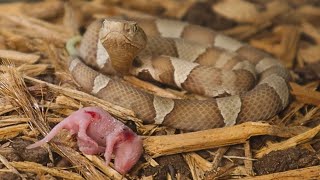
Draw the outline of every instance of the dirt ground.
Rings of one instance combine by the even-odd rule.
[[[17,1],[0,3],[0,57],[3,61],[0,70],[4,78],[7,71],[3,66],[7,66],[6,58],[17,67],[15,72],[24,73],[24,78],[19,79],[27,85],[17,87],[25,90],[26,96],[20,96],[20,104],[9,101],[1,91],[0,104],[0,180],[25,179],[150,179],[160,180],[165,179],[285,179],[318,179],[320,170],[319,164],[320,140],[318,133],[320,129],[320,88],[320,3],[316,0],[266,0],[262,1],[252,0],[210,0],[206,1],[188,0],[184,1],[158,0],[141,0],[137,1],[123,0],[96,0],[92,1],[60,0],[47,0],[43,1]],[[80,94],[81,90],[74,82],[66,69],[65,63],[69,57],[64,47],[67,40],[75,35],[84,33],[88,25],[97,18],[114,16],[118,15],[133,16],[143,16],[150,15],[163,18],[176,19],[211,28],[247,43],[272,55],[280,60],[290,72],[291,97],[289,106],[277,116],[267,121],[272,128],[280,129],[280,133],[275,131],[259,134],[248,134],[248,138],[207,149],[200,148],[195,151],[181,151],[184,153],[161,154],[157,157],[146,151],[131,171],[124,177],[112,169],[104,165],[102,156],[85,156],[78,150],[74,136],[70,136],[67,131],[62,132],[50,145],[29,150],[24,147],[41,138],[46,131],[78,108],[84,106],[101,104],[101,102],[91,97]],[[163,136],[183,133],[181,131],[166,127],[140,124],[138,119],[127,110],[105,105],[103,107],[119,118],[137,133],[146,136]],[[31,110],[20,105],[28,101],[40,104],[40,111]],[[256,128],[265,128],[258,124]],[[172,91],[159,86],[163,90]]]

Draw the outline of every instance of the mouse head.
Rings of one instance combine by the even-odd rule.
[[[126,173],[136,164],[140,157],[143,152],[143,146],[142,139],[134,133],[129,128],[124,130],[122,135],[124,136],[124,139],[117,143],[117,144],[114,150],[115,157],[114,166],[115,164],[115,169],[122,174]]]

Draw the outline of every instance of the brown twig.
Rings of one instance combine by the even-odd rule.
[[[147,153],[154,157],[184,152],[188,152],[212,148],[236,144],[245,143],[246,140],[253,136],[263,135],[267,135],[283,137],[291,137],[294,135],[291,133],[297,133],[297,127],[281,127],[267,124],[263,123],[252,122],[248,122],[242,124],[230,127],[219,128],[202,131],[195,132],[182,134],[161,136],[150,136],[144,138],[144,148]],[[301,129],[300,133],[305,131]]]
[[[244,144],[244,150],[246,158],[245,160],[244,158],[244,165],[247,172],[250,176],[253,176],[254,174],[253,168],[253,164],[251,158],[252,160],[252,155],[250,146],[250,142],[247,140]]]

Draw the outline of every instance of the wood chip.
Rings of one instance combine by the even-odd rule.
[[[108,175],[109,178],[113,180],[128,180],[120,174],[115,170],[109,166],[106,166],[106,165],[102,159],[96,156],[90,155],[83,155],[87,158],[92,162],[102,171],[107,175]]]
[[[54,169],[56,168],[51,168],[32,162],[10,162],[10,165],[20,171],[36,173],[40,173],[40,172],[44,173],[48,173],[54,176],[66,179],[77,180],[83,180],[84,178],[79,175],[79,174],[64,170]]]
[[[297,133],[297,127],[284,127],[274,126],[262,123],[250,122],[241,124],[230,127],[219,128],[201,131],[189,133],[173,135],[154,136],[144,137],[144,146],[145,152],[153,157],[157,157],[165,155],[174,154],[184,152],[188,152],[218,147],[230,145],[235,144],[244,143],[248,139],[253,136],[262,135],[268,135],[284,137],[291,137],[293,132]]]
[[[211,171],[213,167],[212,163],[211,163],[204,159],[202,157],[195,153],[186,153],[188,154],[183,154],[183,156],[189,167],[191,171],[192,177],[192,178],[196,180],[200,180],[205,178],[205,172]]]
[[[21,133],[28,130],[29,126],[29,125],[25,123],[25,124],[14,125],[12,126],[0,128],[0,139],[2,140],[6,140],[11,139],[17,136]]]
[[[249,23],[256,22],[260,17],[260,15],[258,11],[256,6],[254,4],[247,1],[239,0],[223,0],[216,4],[213,4],[212,9],[212,10],[221,15],[230,19],[234,20],[238,22],[251,22]]]
[[[0,50],[0,57],[1,59],[10,60],[14,62],[16,62],[20,64],[24,63],[29,64],[33,64],[37,62],[40,58],[40,56],[39,55],[23,53],[18,51],[10,50]]]
[[[301,48],[298,53],[298,56],[301,57],[304,63],[313,63],[320,62],[320,45],[315,45],[317,46],[313,46],[306,48]]]

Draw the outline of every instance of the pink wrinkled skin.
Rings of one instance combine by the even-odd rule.
[[[139,159],[143,151],[142,141],[140,137],[137,135],[129,128],[119,121],[114,118],[108,113],[102,109],[97,107],[87,107],[79,110],[71,114],[71,115],[55,126],[45,138],[27,147],[29,149],[40,146],[49,141],[62,129],[67,129],[73,134],[77,134],[77,141],[80,151],[90,155],[104,152],[106,164],[110,163],[112,153],[115,155],[114,165],[116,170],[122,174],[126,174]]]

